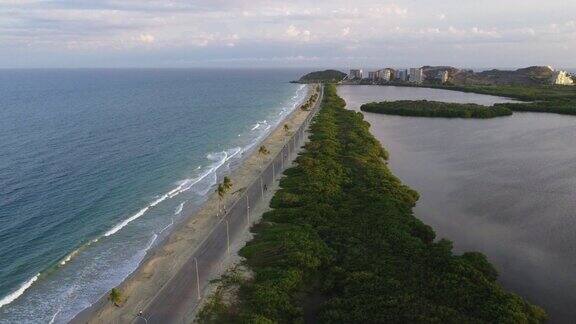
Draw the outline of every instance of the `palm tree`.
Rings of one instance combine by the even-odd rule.
[[[216,194],[217,192],[219,198],[218,203],[219,201],[218,208],[218,214],[219,214],[222,208],[221,207],[222,201],[224,200],[226,193],[230,191],[232,189],[233,185],[231,179],[227,176],[225,176],[222,183],[218,184],[218,186],[216,190]]]
[[[223,185],[225,189],[226,193],[227,192],[231,189],[233,185],[231,179],[227,176],[225,176],[223,180]]]
[[[261,146],[258,151],[258,154],[261,158],[261,164],[260,168],[262,169],[265,156],[269,154],[270,154],[270,152],[265,146]]]
[[[117,307],[121,307],[120,306],[122,302],[122,297],[121,292],[119,289],[115,288],[113,288],[109,294],[108,299],[109,300]]]

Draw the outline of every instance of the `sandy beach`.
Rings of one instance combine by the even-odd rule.
[[[198,211],[191,215],[172,232],[170,236],[148,255],[135,272],[118,287],[121,291],[125,300],[122,307],[116,307],[104,296],[96,303],[78,315],[72,322],[77,323],[122,323],[133,322],[140,311],[145,310],[154,300],[167,283],[175,277],[184,267],[188,267],[192,256],[223,218],[217,216],[218,204],[218,195],[214,192]],[[262,143],[271,152],[263,159],[258,153],[257,148],[248,154],[241,166],[231,172],[230,177],[234,187],[232,191],[235,192],[246,187],[259,177],[262,165],[266,163],[280,151],[288,137],[283,125],[288,124],[290,130],[296,130],[311,112],[297,108],[277,126]],[[267,206],[267,201],[273,194],[274,188],[270,188],[264,199],[257,205],[253,206],[255,214],[260,214]],[[194,309],[191,309],[184,319],[188,322],[193,320]],[[226,199],[226,205],[232,204],[237,197],[233,194]],[[309,87],[307,99],[314,93],[314,87]],[[257,221],[258,217],[253,217],[252,222]],[[234,250],[240,247],[237,243]]]

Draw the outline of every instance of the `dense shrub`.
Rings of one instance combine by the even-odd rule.
[[[477,118],[484,119],[512,115],[512,111],[508,108],[504,106],[494,106],[490,107],[474,104],[449,103],[423,100],[416,101],[408,100],[390,101],[375,103],[375,102],[362,105],[360,110],[369,112],[393,115],[409,116],[430,117],[459,118]]]
[[[254,227],[255,238],[241,250],[248,266],[254,271],[254,278],[244,284],[240,291],[239,310],[229,321],[251,323],[304,322],[305,308],[307,321],[330,323],[537,323],[546,320],[546,315],[543,310],[504,290],[496,281],[496,271],[483,255],[477,252],[454,255],[451,241],[443,239],[435,241],[435,232],[412,215],[412,208],[419,195],[399,181],[390,171],[383,160],[384,151],[370,133],[362,114],[345,110],[343,100],[336,95],[335,86],[326,86],[322,107],[311,127],[311,140],[297,160],[297,167],[287,170],[272,204],[273,209],[264,215],[261,224]]]

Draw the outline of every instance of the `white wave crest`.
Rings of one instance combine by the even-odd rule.
[[[157,234],[153,234],[153,236],[150,242],[147,247],[146,247],[144,251],[147,252],[152,246],[156,240],[158,236]]]
[[[203,180],[212,175],[215,180],[218,169],[224,165],[228,161],[241,153],[242,149],[238,147],[229,150],[215,153],[211,153],[207,155],[208,159],[215,161],[211,166],[198,177],[194,179],[187,179],[181,182],[177,187],[162,195],[147,206],[128,218],[115,225],[112,229],[108,230],[104,235],[105,238],[116,233],[133,221],[141,217],[151,208],[156,206],[167,199],[176,197],[183,192],[190,190],[195,185],[199,183]],[[213,181],[207,186],[208,190],[215,181]]]
[[[23,294],[34,282],[38,280],[40,274],[39,273],[21,285],[18,289],[4,297],[4,298],[0,299],[0,308],[11,303]]]
[[[65,257],[60,263],[61,266],[63,266],[68,262],[76,255],[77,255],[80,250],[81,249],[76,249]],[[89,242],[88,246],[90,244]]]
[[[178,207],[176,209],[174,213],[174,215],[179,215],[182,211],[185,204],[185,202],[181,202],[183,203],[180,203]]]
[[[62,308],[61,306],[57,311],[52,317],[49,323],[49,324],[53,324],[54,323],[57,316],[57,315],[61,312]]]
[[[105,233],[104,236],[107,237],[116,233],[131,222],[137,219],[146,213],[149,209],[149,207],[145,207],[138,212],[127,219],[126,219],[115,226],[110,230]]]
[[[162,234],[165,230],[171,227],[174,223],[174,218],[172,218],[170,224],[167,225],[158,232],[158,235]]]

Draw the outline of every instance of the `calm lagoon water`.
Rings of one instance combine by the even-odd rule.
[[[65,322],[107,292],[135,269],[148,250],[160,241],[185,214],[189,214],[202,203],[220,176],[236,166],[244,153],[252,148],[304,98],[305,87],[288,83],[304,71],[290,70],[199,70],[3,70],[0,74],[0,323],[36,323]]]
[[[545,308],[554,323],[573,323],[576,316],[576,196],[576,117],[550,114],[528,113],[516,113],[512,116],[487,120],[475,120],[405,117],[365,113],[366,120],[371,123],[371,131],[391,154],[390,165],[394,173],[403,181],[421,194],[421,198],[415,210],[415,215],[434,228],[438,235],[453,241],[457,252],[474,250],[484,252],[497,268],[503,285]],[[490,104],[507,100],[490,96],[432,89],[367,86],[340,86],[338,92],[346,101],[350,109],[358,110],[361,103],[386,100],[419,99]]]

